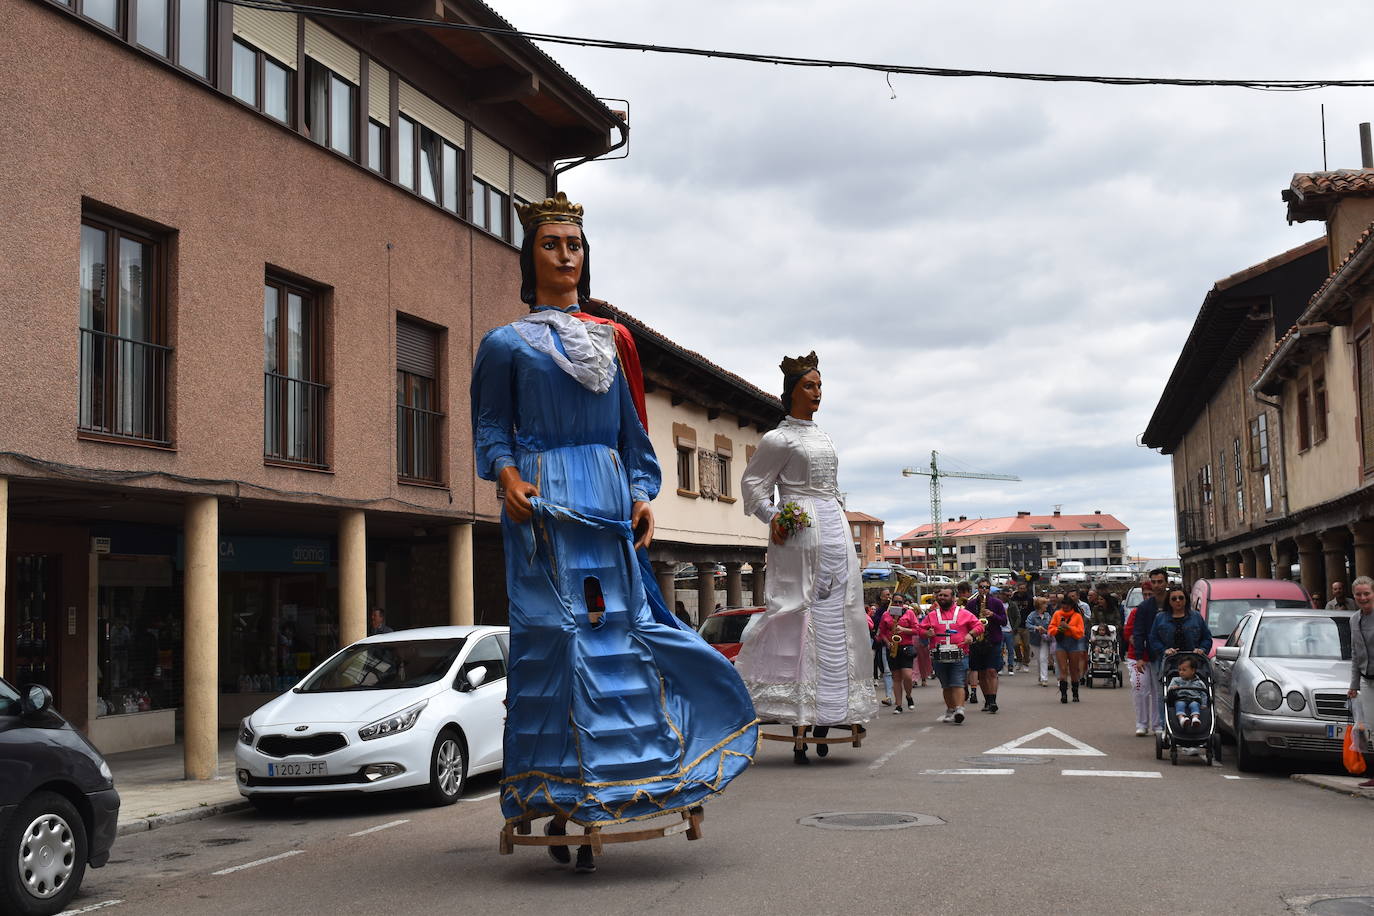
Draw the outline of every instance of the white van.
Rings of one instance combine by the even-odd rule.
[[[1057,570],[1052,579],[1052,584],[1058,585],[1062,584],[1081,583],[1086,584],[1088,579],[1084,563],[1080,561],[1062,561],[1058,566]]]

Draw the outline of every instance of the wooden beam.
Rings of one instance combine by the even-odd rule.
[[[504,67],[495,67],[476,72],[469,85],[469,93],[476,104],[485,105],[508,102],[537,95],[540,90],[540,81],[535,74],[528,72],[514,72]]]
[[[707,412],[708,416],[708,420],[714,421],[714,420],[718,419],[722,412],[721,407],[710,407]]]

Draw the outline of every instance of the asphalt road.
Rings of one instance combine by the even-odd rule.
[[[1374,895],[1370,802],[1294,782],[1286,771],[1239,778],[1230,754],[1211,768],[1201,758],[1155,761],[1152,739],[1135,737],[1127,690],[1084,690],[1082,703],[1065,705],[1028,675],[1003,681],[999,715],[971,711],[965,726],[938,725],[939,691],[918,688],[916,711],[875,720],[863,747],[836,746],[827,760],[797,768],[787,744],[763,741],[754,766],[707,807],[703,840],[690,843],[680,836],[607,848],[595,875],[576,875],[535,847],[497,855],[499,818],[494,777],[474,778],[459,805],[430,810],[407,798],[341,799],[300,804],[289,818],[266,818],[247,811],[120,838],[108,867],[89,873],[73,910],[107,903],[109,914],[285,914],[462,913],[540,914],[586,909],[601,913],[862,913],[1170,913],[1207,911],[1252,914],[1302,912],[1302,900],[1330,894]],[[896,812],[932,815],[943,822],[892,830],[829,830],[798,824],[806,816],[830,812]],[[1002,752],[1018,759],[993,764],[980,756],[1045,728],[1054,728],[1099,754],[1068,754],[1074,747],[1048,732]]]

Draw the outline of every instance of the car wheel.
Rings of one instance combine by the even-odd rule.
[[[1240,724],[1240,713],[1238,706],[1233,714],[1233,731],[1236,748],[1236,763],[1239,770],[1245,772],[1255,772],[1261,768],[1261,762],[1257,755],[1250,750]]]
[[[85,824],[72,804],[61,795],[45,791],[35,793],[19,805],[12,815],[0,843],[0,866],[4,867],[0,880],[0,910],[25,916],[59,913],[78,891],[87,865],[87,840]]]
[[[459,734],[450,728],[441,732],[435,743],[431,756],[431,780],[426,792],[427,801],[434,806],[444,806],[454,804],[461,795],[465,784],[467,771],[466,750]]]
[[[286,816],[290,814],[294,806],[294,798],[290,796],[276,795],[263,795],[259,794],[248,797],[249,803],[257,813],[267,816]]]

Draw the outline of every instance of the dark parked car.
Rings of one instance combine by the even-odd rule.
[[[102,867],[108,860],[116,833],[120,800],[109,767],[96,749],[52,707],[52,694],[44,687],[32,684],[21,692],[0,678],[0,912],[28,916],[60,913],[78,890],[87,867]]]

